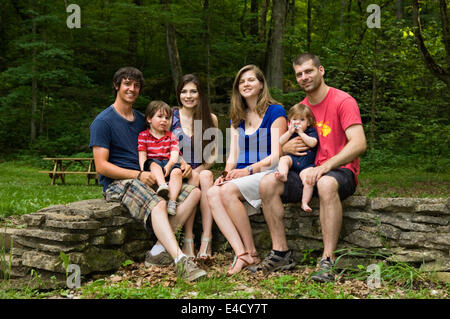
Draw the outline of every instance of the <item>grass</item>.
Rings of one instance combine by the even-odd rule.
[[[430,197],[449,197],[450,181],[450,173],[439,173],[425,172],[408,168],[401,168],[389,171],[371,171],[367,172],[361,171],[358,179],[359,183],[355,195],[363,195],[371,197],[417,197],[421,198]]]
[[[102,187],[91,181],[91,185],[86,186],[86,177],[73,175],[67,176],[65,185],[60,184],[50,185],[50,179],[48,175],[37,173],[43,167],[31,166],[27,164],[7,162],[2,162],[0,165],[0,220],[8,216],[15,215],[19,216],[23,214],[30,213],[51,205],[64,204],[76,201],[103,197],[101,196]]]
[[[25,286],[21,289],[1,288],[5,281],[0,279],[0,299],[42,298],[130,299],[167,298],[214,299],[218,298],[233,299],[265,298],[288,299],[311,298],[345,299],[364,298],[449,298],[450,284],[435,282],[431,274],[422,272],[418,269],[404,263],[380,264],[381,288],[371,290],[367,285],[367,280],[370,273],[366,267],[361,265],[354,269],[349,269],[339,274],[337,282],[320,284],[308,280],[315,268],[310,252],[306,251],[303,259],[294,271],[275,273],[266,277],[250,275],[247,271],[231,277],[224,276],[232,257],[229,253],[216,254],[213,260],[203,266],[209,271],[207,279],[194,284],[185,282],[175,276],[174,270],[170,268],[165,270],[145,269],[142,263],[125,264],[116,274],[102,276],[84,282],[81,288],[73,290],[61,289],[42,291]],[[45,174],[39,174],[37,170],[48,169],[51,164],[37,159],[22,161],[0,161],[0,225],[10,222],[11,217],[33,212],[48,206],[101,197],[102,186],[92,184],[86,187],[86,176],[67,176],[65,185],[50,185],[50,178]],[[372,169],[362,170],[356,195],[387,197],[449,197],[450,174],[446,172],[427,172],[412,168]],[[4,261],[10,257],[3,251]],[[215,171],[219,172],[221,167],[216,166]],[[6,264],[2,263],[1,267],[5,270]]]
[[[0,299],[37,298],[114,299],[377,299],[381,298],[394,299],[449,299],[450,285],[433,281],[430,276],[410,266],[394,264],[382,266],[380,287],[371,289],[364,278],[368,276],[367,269],[362,267],[356,272],[345,272],[339,275],[335,282],[323,283],[312,282],[309,278],[315,269],[307,265],[299,265],[292,271],[278,272],[264,276],[260,274],[255,275],[245,271],[230,277],[224,275],[232,257],[230,253],[215,254],[213,261],[200,265],[208,269],[208,277],[195,283],[190,283],[176,277],[173,266],[164,269],[153,267],[147,270],[141,262],[125,266],[114,274],[84,282],[79,289],[59,289],[47,291],[40,291],[27,288],[17,290],[9,289],[0,289]],[[411,271],[414,274],[410,285]]]

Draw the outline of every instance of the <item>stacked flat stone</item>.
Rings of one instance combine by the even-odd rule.
[[[26,224],[26,228],[8,230],[12,240],[11,250],[12,256],[12,268],[10,274],[12,278],[24,276],[30,273],[32,268],[38,273],[44,273],[49,277],[53,275],[65,275],[65,268],[63,258],[68,258],[69,263],[79,265],[82,276],[93,273],[117,270],[126,260],[143,260],[146,251],[152,246],[151,238],[142,225],[133,220],[127,211],[117,203],[109,203],[102,199],[96,199],[77,202],[66,205],[53,206],[22,216],[22,221]],[[61,256],[62,251],[65,256]]]
[[[381,253],[388,256],[387,260],[399,262],[407,262],[421,265],[422,269],[427,271],[450,272],[450,211],[450,198],[444,199],[416,198],[375,198],[371,199],[363,196],[352,196],[343,202],[343,220],[338,249],[359,248],[368,251]],[[313,249],[321,252],[323,247],[319,215],[319,206],[317,198],[312,200],[313,213],[307,213],[301,210],[299,204],[291,204],[285,205],[285,221],[288,246],[294,250],[294,256],[301,260],[303,256],[302,251]],[[251,218],[257,248],[271,249],[270,235],[262,215],[256,215]]]

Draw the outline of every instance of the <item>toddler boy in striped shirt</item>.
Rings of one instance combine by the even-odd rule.
[[[138,137],[138,142],[139,164],[142,171],[151,171],[155,177],[158,187],[157,194],[167,200],[167,213],[171,215],[176,215],[176,199],[181,189],[182,183],[182,171],[178,162],[179,156],[179,152],[178,139],[170,130],[172,111],[169,105],[162,101],[153,101],[148,104],[145,114],[146,122],[148,128],[140,133]],[[169,179],[169,185],[165,180]]]

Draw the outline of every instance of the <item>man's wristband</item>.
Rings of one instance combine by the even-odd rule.
[[[249,175],[252,175],[253,173],[253,169],[251,165],[249,165],[248,167],[247,165],[248,172],[249,170]]]
[[[140,177],[143,171],[140,171],[137,176],[136,179],[139,180],[140,180]]]

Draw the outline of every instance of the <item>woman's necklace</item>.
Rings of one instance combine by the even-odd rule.
[[[180,108],[180,122],[183,132],[185,132],[185,134],[191,137],[193,134],[192,122],[193,117],[191,117],[183,112],[182,112]]]

